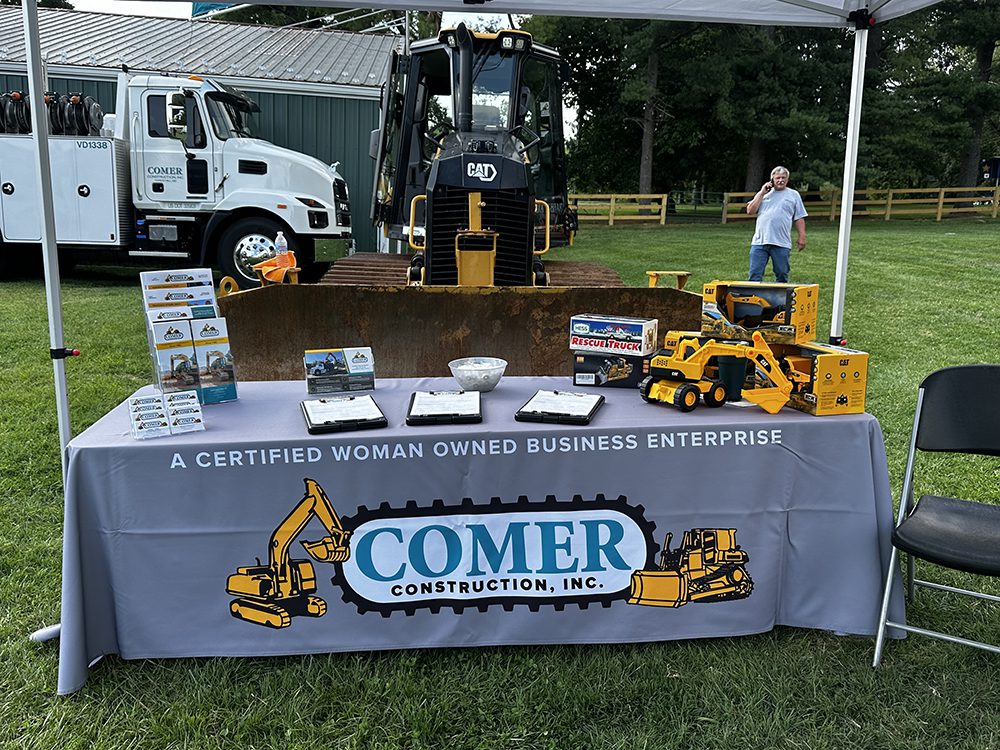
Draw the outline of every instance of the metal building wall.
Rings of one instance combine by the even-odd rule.
[[[49,82],[50,90],[59,94],[80,93],[94,97],[101,105],[105,112],[113,112],[115,107],[115,95],[116,85],[114,81],[106,81],[71,79],[49,76]],[[10,74],[0,74],[0,92],[9,92],[13,90],[27,91],[27,78],[23,76]]]
[[[242,87],[260,106],[262,110],[257,116],[257,135],[278,145],[314,156],[327,164],[338,161],[340,174],[347,180],[352,206],[353,237],[357,251],[375,251],[377,247],[377,234],[369,219],[374,170],[374,162],[368,155],[370,132],[378,126],[379,110],[378,101],[373,99],[354,99],[255,91],[250,87]],[[61,78],[50,76],[50,89],[61,94],[80,92],[95,98],[106,113],[114,112],[116,83],[112,81]],[[0,92],[27,89],[27,77],[0,73]]]
[[[378,127],[379,109],[377,100],[350,99],[254,91],[249,86],[243,89],[262,107],[256,121],[260,135],[276,144],[315,156],[326,163],[340,162],[338,169],[348,184],[352,206],[353,237],[358,251],[376,251],[377,237],[369,219],[375,163],[368,154],[370,132]]]

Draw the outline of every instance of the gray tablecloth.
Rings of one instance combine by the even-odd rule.
[[[780,624],[871,636],[876,628],[893,518],[883,441],[878,423],[871,415],[813,418],[787,409],[773,417],[754,407],[701,408],[690,414],[643,402],[633,389],[602,389],[607,401],[588,427],[515,422],[512,414],[539,388],[569,388],[568,378],[509,378],[483,397],[483,424],[406,427],[403,417],[412,391],[453,388],[451,379],[379,380],[374,396],[390,422],[387,429],[320,435],[307,434],[299,404],[306,396],[303,382],[240,383],[240,401],[205,407],[207,431],[139,442],[131,438],[124,404],[70,442],[65,515],[59,693],[74,692],[86,682],[89,665],[103,654],[119,653],[125,659],[211,655],[252,656],[401,648],[514,644],[635,642],[759,633]],[[270,537],[304,497],[307,478],[317,482],[352,533],[348,562],[315,562],[315,595],[327,603],[322,616],[296,614],[288,627],[273,629],[232,616],[226,580],[242,566],[267,565]],[[662,560],[668,572],[657,574],[664,537],[672,532],[675,552],[687,532],[700,529],[697,549]],[[290,559],[309,558],[298,540],[317,540],[326,533],[314,517],[289,549]],[[628,603],[631,574],[646,569],[646,602]],[[666,579],[677,606],[649,606],[659,575]],[[892,602],[891,619],[904,618],[901,596]]]

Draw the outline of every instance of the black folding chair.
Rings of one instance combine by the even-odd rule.
[[[1000,647],[887,620],[887,614],[899,550],[907,554],[907,597],[912,600],[917,586],[972,596],[1000,603],[1000,597],[915,579],[915,558],[949,568],[980,575],[1000,576],[1000,506],[956,498],[925,495],[913,503],[914,464],[917,451],[1000,456],[1000,365],[972,365],[941,369],[927,376],[920,384],[896,527],[892,536],[893,548],[883,599],[873,666],[880,664],[887,627],[1000,653]]]

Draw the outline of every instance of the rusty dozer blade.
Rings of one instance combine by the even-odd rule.
[[[231,348],[237,360],[241,380],[303,380],[303,351],[319,347],[372,346],[376,362],[376,377],[448,376],[448,361],[464,356],[491,355],[508,360],[508,375],[571,375],[573,362],[569,346],[569,319],[580,313],[598,313],[659,319],[659,331],[694,329],[700,324],[701,296],[672,288],[522,287],[380,287],[317,285],[273,285],[220,298],[220,313],[227,318]]]
[[[751,388],[742,390],[742,397],[751,402],[759,406],[767,412],[771,414],[776,414],[789,402],[789,391],[781,388],[773,387],[771,388]]]
[[[687,579],[676,571],[657,571],[639,570],[632,573],[630,594],[627,600],[629,604],[677,608],[689,602]]]

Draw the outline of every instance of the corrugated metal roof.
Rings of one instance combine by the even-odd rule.
[[[39,8],[39,26],[42,53],[50,65],[119,69],[123,63],[134,71],[173,72],[280,81],[318,83],[379,88],[385,77],[389,53],[400,41],[396,36],[205,21],[134,16]],[[26,63],[21,8],[0,5],[0,62]]]

